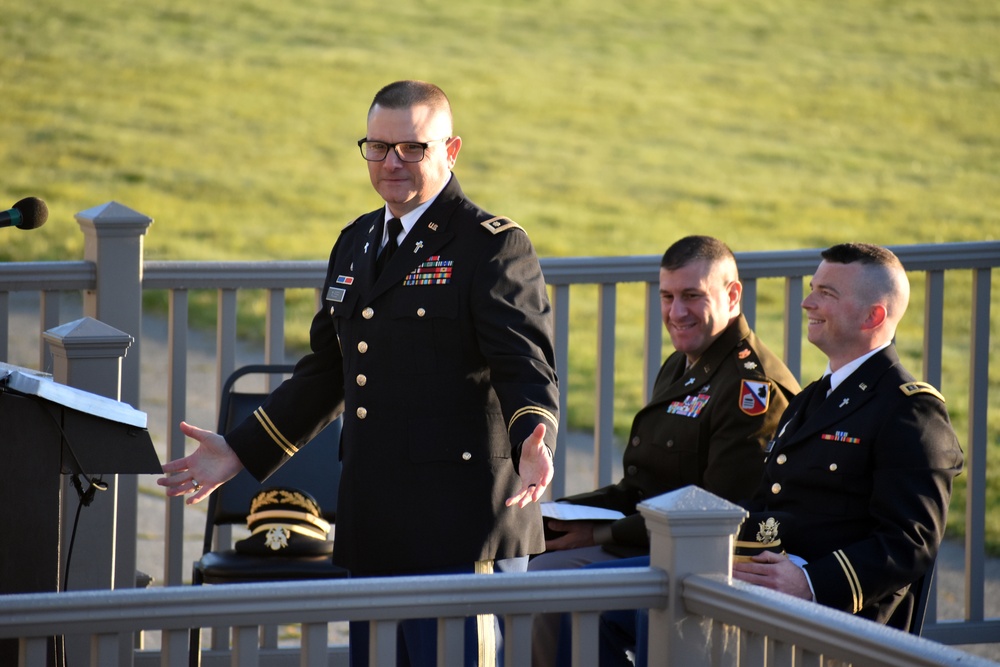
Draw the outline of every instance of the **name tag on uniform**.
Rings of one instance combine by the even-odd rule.
[[[341,303],[339,302],[343,302],[346,291],[344,288],[329,287],[326,297],[326,300]]]

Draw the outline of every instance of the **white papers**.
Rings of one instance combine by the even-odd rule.
[[[604,520],[611,521],[621,519],[625,516],[622,512],[596,507],[560,502],[544,502],[539,504],[543,517],[561,520]]]
[[[147,413],[135,409],[127,404],[102,396],[64,385],[55,382],[50,375],[0,362],[0,383],[24,394],[37,396],[66,407],[109,420],[145,429],[147,425]]]

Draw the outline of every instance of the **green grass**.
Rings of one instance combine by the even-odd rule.
[[[82,241],[72,215],[113,199],[156,219],[144,243],[150,259],[324,259],[342,225],[379,204],[354,143],[364,132],[365,111],[377,87],[397,78],[433,79],[450,93],[464,145],[456,170],[467,192],[486,209],[511,216],[527,228],[542,256],[655,254],[693,231],[720,236],[737,251],[819,247],[850,239],[892,244],[998,239],[1000,231],[1000,7],[993,1],[849,0],[840,3],[692,1],[607,3],[590,0],[372,4],[359,2],[232,0],[224,3],[99,0],[0,0],[0,157],[7,166],[0,182],[0,206],[32,194],[44,198],[52,211],[46,227],[29,233],[3,230],[0,261],[81,257]],[[641,293],[626,287],[619,299],[615,431],[624,432],[640,403]],[[594,300],[576,295],[572,310],[574,351],[569,375],[571,423],[583,429],[592,423]],[[968,278],[949,279],[945,394],[960,394],[968,381]],[[991,363],[989,508],[1000,503],[1000,358]],[[762,296],[759,332],[780,350],[780,288]],[[920,370],[919,315],[910,316],[899,343],[914,372]],[[311,294],[297,295],[288,337],[301,345],[312,307]],[[196,322],[214,318],[211,295],[198,295],[191,304]],[[960,435],[966,440],[968,407],[957,400],[949,404]],[[818,374],[823,357],[804,343],[804,374]],[[1000,513],[990,512],[991,549],[1000,554]],[[1000,331],[1000,281],[993,277],[993,331]],[[241,330],[260,330],[252,303]],[[950,526],[961,532],[962,507],[956,502]]]

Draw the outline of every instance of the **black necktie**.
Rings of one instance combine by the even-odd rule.
[[[826,373],[816,385],[803,412],[803,421],[816,411],[816,410],[826,398],[831,386],[831,375]]]
[[[402,230],[402,222],[397,218],[392,218],[387,222],[388,234],[388,240],[385,246],[381,251],[376,260],[376,278],[380,275],[384,267],[387,263],[398,247],[397,237]]]

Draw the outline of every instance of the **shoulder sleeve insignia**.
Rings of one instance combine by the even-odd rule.
[[[741,383],[739,398],[739,407],[746,414],[752,416],[757,416],[766,413],[768,409],[771,392],[771,387],[769,381],[759,382],[743,379]]]
[[[481,222],[480,224],[494,235],[507,230],[514,228],[523,230],[523,228],[515,222],[503,216],[498,216],[489,220]]]
[[[934,387],[930,384],[925,382],[912,382],[900,385],[899,388],[905,395],[909,396],[920,393],[926,393],[936,397],[943,402],[946,402],[944,396]]]

